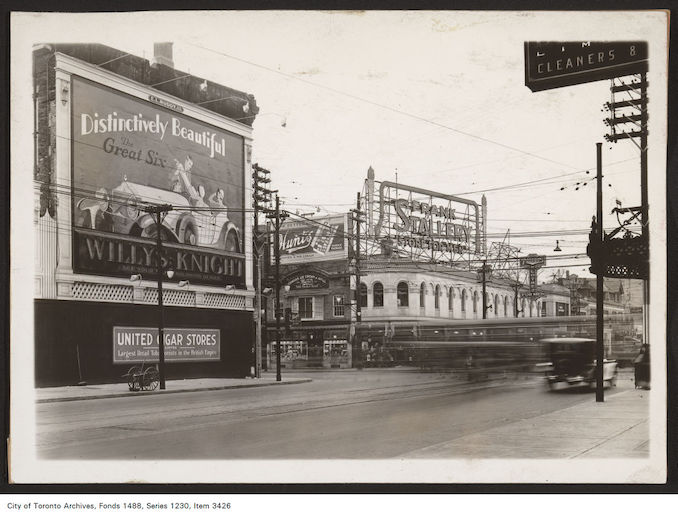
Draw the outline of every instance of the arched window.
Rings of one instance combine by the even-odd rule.
[[[495,295],[494,300],[494,308],[493,306],[494,311],[494,315],[497,316],[499,315],[499,296],[497,295]]]
[[[420,304],[420,308],[425,308],[425,284],[421,282],[420,289],[419,298]]]
[[[359,300],[360,306],[366,308],[368,303],[368,288],[366,283],[360,283],[359,298]]]
[[[508,299],[505,295],[503,301],[503,313],[504,317],[505,317],[509,316],[507,314],[508,308],[507,310],[508,304]]]
[[[383,302],[384,298],[383,293],[383,285],[377,281],[373,286],[373,307],[383,307],[384,303]]]
[[[478,303],[477,305],[478,299],[478,295],[477,291],[474,291],[473,296],[473,312],[476,313],[477,313],[477,309]]]
[[[448,295],[448,308],[450,312],[453,312],[453,307],[454,291],[452,287],[450,287]]]
[[[466,291],[464,288],[461,293],[461,311],[462,313],[466,312],[466,302],[467,296]]]
[[[435,309],[440,309],[440,286],[438,285],[435,286],[435,290],[434,305]]]
[[[520,308],[522,317],[525,317],[525,298],[521,299],[521,306]]]
[[[409,291],[407,282],[402,281],[397,284],[397,303],[398,307],[408,307],[409,303]]]

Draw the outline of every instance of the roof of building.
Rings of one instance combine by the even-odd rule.
[[[568,288],[559,284],[555,283],[546,283],[548,284],[543,284],[538,287],[541,292],[569,296],[570,292]]]
[[[39,45],[34,51],[36,55],[42,52],[53,53],[61,53],[81,60],[168,94],[249,126],[253,123],[259,110],[253,95],[213,82],[159,62],[153,63],[147,59],[127,53],[117,49],[100,44],[58,44]],[[40,65],[34,60],[35,66]]]

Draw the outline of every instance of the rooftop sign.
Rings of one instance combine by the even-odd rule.
[[[625,76],[648,71],[648,43],[641,41],[628,41],[624,42],[524,42],[525,60],[525,85],[533,92]]]

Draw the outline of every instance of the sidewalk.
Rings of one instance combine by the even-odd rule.
[[[292,378],[284,376],[281,382],[275,381],[275,374],[263,376],[259,379],[249,378],[236,379],[220,378],[212,378],[173,380],[166,381],[166,389],[162,390],[133,392],[129,390],[127,383],[99,384],[94,385],[36,388],[36,403],[44,403],[107,398],[127,397],[154,394],[166,394],[217,390],[292,384],[311,382],[311,378]]]
[[[649,457],[649,391],[631,389],[604,397],[606,402],[596,403],[593,395],[584,403],[550,413],[471,434],[449,441],[404,454],[404,458],[551,458],[596,458]]]

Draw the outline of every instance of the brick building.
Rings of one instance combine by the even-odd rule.
[[[164,270],[172,270],[164,278],[166,377],[245,376],[252,366],[252,273],[250,201],[249,179],[253,121],[258,109],[252,96],[173,68],[170,43],[157,44],[154,62],[105,46],[93,44],[47,44],[34,47],[35,157],[35,373],[37,386],[116,381],[133,364],[158,360],[157,226],[146,205],[172,204],[159,229],[163,240],[161,258]]]

